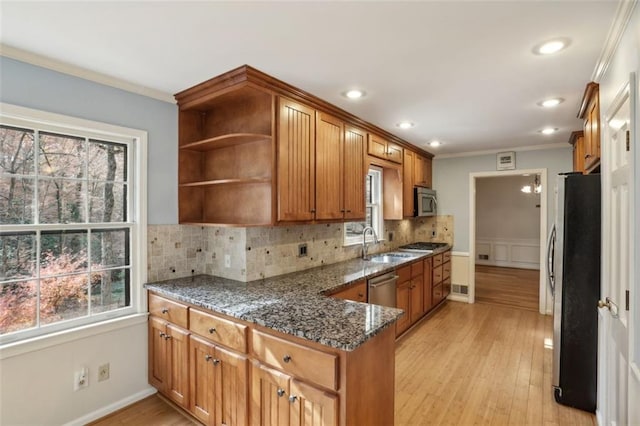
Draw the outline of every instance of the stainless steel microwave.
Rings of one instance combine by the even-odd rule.
[[[437,213],[437,206],[436,191],[427,188],[415,187],[414,190],[414,216],[435,216]]]

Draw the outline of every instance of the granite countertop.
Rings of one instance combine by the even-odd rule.
[[[346,351],[352,351],[369,339],[393,324],[404,312],[399,309],[332,298],[326,296],[356,281],[384,273],[404,264],[445,251],[451,247],[447,246],[429,254],[409,253],[410,257],[403,257],[388,263],[377,263],[356,259],[256,281],[242,282],[209,275],[200,275],[145,284],[146,289],[171,298],[282,332]]]

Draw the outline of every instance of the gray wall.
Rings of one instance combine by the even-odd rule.
[[[0,101],[10,104],[143,130],[148,131],[148,224],[177,224],[177,106],[172,104],[132,93],[0,56]]]
[[[433,179],[434,187],[438,193],[438,213],[442,215],[452,215],[454,219],[454,251],[469,252],[469,173],[496,171],[496,154],[474,156],[446,158],[435,158],[433,166]],[[572,153],[568,142],[567,147],[555,149],[526,151],[516,152],[516,163],[517,169],[527,169],[546,168],[551,191],[546,189],[548,213],[548,227],[552,225],[554,208],[553,189],[556,174],[572,170]]]

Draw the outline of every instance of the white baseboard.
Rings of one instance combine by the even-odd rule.
[[[148,388],[127,397],[80,417],[65,424],[64,426],[81,426],[93,421],[97,420],[105,416],[145,398],[158,392],[154,387],[148,387]]]

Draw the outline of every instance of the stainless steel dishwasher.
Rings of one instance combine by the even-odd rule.
[[[391,307],[396,307],[396,284],[398,277],[394,271],[369,279],[368,282],[368,303]]]

